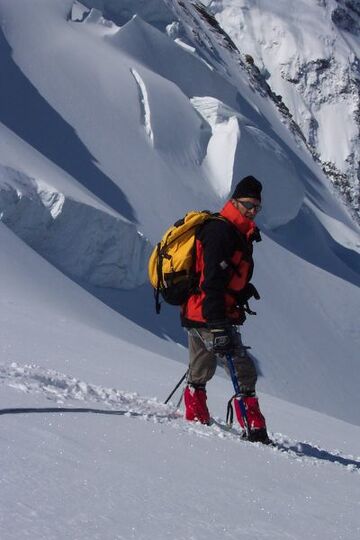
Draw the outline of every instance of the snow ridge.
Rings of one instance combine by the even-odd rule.
[[[129,289],[143,284],[147,280],[146,261],[151,250],[150,244],[137,230],[136,226],[123,218],[117,217],[64,195],[45,182],[37,180],[11,168],[0,166],[0,220],[41,255],[63,271],[94,286]]]
[[[148,96],[146,86],[143,80],[138,72],[133,68],[131,68],[131,72],[135,80],[138,87],[139,92],[140,104],[141,108],[142,122],[144,126],[145,131],[149,139],[152,147],[154,143],[154,136],[151,124],[151,114]]]
[[[134,393],[123,392],[116,389],[93,385],[53,370],[43,368],[33,365],[20,366],[16,362],[8,366],[0,364],[0,382],[23,392],[35,394],[40,393],[50,400],[55,401],[60,404],[70,401],[85,401],[95,403],[101,403],[104,407],[115,408],[122,407],[124,413],[137,413],[145,416],[149,414],[160,416],[167,419],[174,417],[173,407],[163,405],[154,398],[150,399],[143,398]]]

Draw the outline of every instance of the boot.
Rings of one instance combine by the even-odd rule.
[[[234,406],[237,419],[241,427],[245,431],[242,438],[254,442],[260,442],[264,444],[270,444],[271,441],[267,433],[265,417],[261,413],[257,397],[253,396],[245,396],[241,398],[245,407],[249,430],[249,434],[246,433],[245,429],[245,425],[239,401],[235,396],[234,401]]]
[[[207,401],[207,397],[205,387],[195,387],[192,385],[188,385],[185,389],[184,395],[185,411],[185,419],[191,421],[198,421],[204,424],[210,425],[210,416],[206,401]]]

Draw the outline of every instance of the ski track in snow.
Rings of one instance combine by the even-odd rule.
[[[254,444],[240,440],[241,431],[235,428],[228,428],[222,419],[216,418],[210,427],[195,423],[190,423],[183,421],[182,416],[174,406],[161,403],[155,398],[148,398],[142,397],[135,393],[124,392],[114,388],[108,388],[87,383],[61,373],[34,365],[21,366],[15,363],[8,365],[0,364],[0,383],[25,393],[41,394],[49,400],[57,403],[58,407],[24,407],[4,409],[0,409],[0,415],[10,414],[43,413],[89,413],[123,415],[129,417],[136,417],[156,423],[168,424],[174,428],[193,435],[203,437],[224,439],[239,444]],[[259,449],[282,454],[289,459],[316,466],[323,464],[330,463],[360,474],[360,457],[349,455],[344,455],[338,450],[328,451],[308,442],[299,442],[289,439],[280,433],[271,435],[275,443],[274,447],[265,447],[259,443],[254,445]],[[78,401],[101,404],[102,408],[79,407],[75,408],[70,406],[63,407],[58,406],[70,401]]]

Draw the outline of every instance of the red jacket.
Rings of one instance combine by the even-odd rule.
[[[253,273],[252,241],[260,239],[259,232],[254,222],[242,215],[229,200],[219,214],[224,220],[210,220],[200,227],[196,235],[196,262],[195,269],[199,276],[199,286],[182,307],[181,313],[183,325],[188,327],[195,326],[205,326],[207,322],[222,321],[228,321],[234,324],[242,324],[245,319],[244,307],[238,303],[237,295],[249,282]]]

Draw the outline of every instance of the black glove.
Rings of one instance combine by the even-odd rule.
[[[248,283],[237,295],[237,299],[240,305],[242,305],[249,301],[253,296],[256,300],[260,300],[260,296],[256,288],[252,283]]]
[[[249,307],[248,301],[253,297],[257,300],[259,300],[260,296],[256,288],[252,283],[248,283],[237,295],[237,301],[239,306],[243,306],[246,312],[250,314],[256,314],[256,312],[251,311]]]
[[[213,337],[213,344],[212,348],[214,353],[220,355],[218,356],[223,356],[228,353],[233,354],[235,347],[236,343],[234,337],[234,333],[233,329],[231,325],[224,326],[224,322],[220,323],[212,323],[208,325],[211,333]]]

